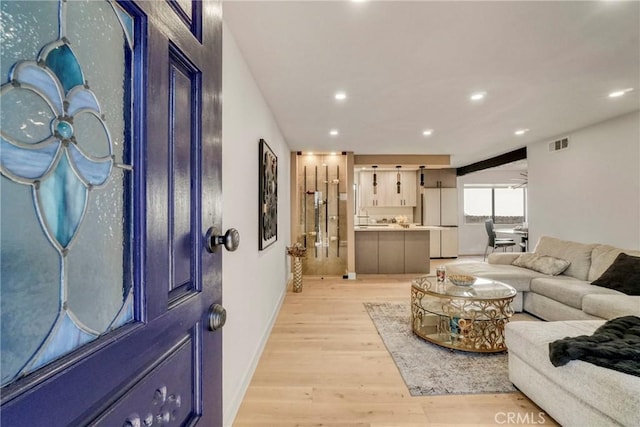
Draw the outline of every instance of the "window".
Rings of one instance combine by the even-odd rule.
[[[493,217],[492,206],[492,188],[467,188],[465,185],[464,192],[464,220],[466,224],[480,223],[484,223],[484,221]]]
[[[525,188],[511,188],[506,185],[464,185],[464,220],[465,224],[478,224],[483,223],[488,219],[493,219],[495,224],[517,224],[525,222],[526,193]]]

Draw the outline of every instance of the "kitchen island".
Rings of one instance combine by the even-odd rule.
[[[363,274],[428,274],[430,270],[430,232],[446,229],[446,227],[413,225],[403,226],[396,224],[370,224],[354,226],[355,236],[355,263],[356,273]]]

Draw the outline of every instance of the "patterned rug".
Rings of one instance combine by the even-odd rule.
[[[506,353],[473,353],[449,350],[423,340],[412,333],[410,323],[410,310],[408,304],[384,303],[363,303],[386,347],[393,359],[412,396],[456,394],[478,394],[515,392],[516,390],[508,378],[508,362]]]

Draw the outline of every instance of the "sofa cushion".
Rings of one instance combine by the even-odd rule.
[[[581,280],[587,280],[591,261],[591,254],[593,250],[597,245],[595,244],[586,244],[563,240],[547,236],[542,236],[539,240],[534,251],[537,255],[549,256],[562,259],[570,262],[570,264],[563,274]]]
[[[488,264],[504,264],[509,265],[523,253],[514,252],[495,252],[488,255],[487,260]]]
[[[599,278],[592,282],[593,285],[614,289],[628,295],[640,295],[640,257],[631,256],[624,253],[620,253],[611,265]]]
[[[549,360],[548,343],[568,336],[591,335],[605,321],[579,321],[533,322],[515,321],[507,324],[505,330],[505,341],[509,350],[509,355],[514,354],[535,370],[537,375],[547,378],[565,392],[611,418],[621,425],[637,426],[640,419],[640,399],[637,399],[637,390],[640,390],[640,378],[620,372],[600,367],[581,361],[573,361],[562,367],[554,367]],[[532,376],[531,381],[537,381]],[[549,390],[539,390],[543,393]],[[536,396],[531,396],[535,402]]]
[[[462,262],[447,264],[446,269],[447,274],[459,274],[468,275],[490,279],[498,281],[514,287],[517,291],[521,292],[530,290],[530,283],[533,278],[542,277],[548,277],[543,274],[527,269],[510,265],[496,265],[478,262],[474,263]]]
[[[599,278],[611,265],[619,254],[623,252],[629,255],[640,257],[640,251],[636,250],[632,250],[622,249],[607,245],[598,245],[592,250],[591,263],[589,271],[588,280],[593,281]]]
[[[555,276],[560,274],[567,269],[570,263],[568,261],[553,257],[547,256],[543,256],[533,253],[523,253],[511,263],[513,265],[526,268],[549,275]]]
[[[601,294],[590,294],[584,296],[582,303],[582,309],[585,313],[603,318],[608,320],[618,317],[629,315],[633,315],[640,316],[640,296],[617,295]]]
[[[591,285],[589,282],[577,280],[567,276],[561,276],[551,277],[547,276],[542,278],[536,278],[531,281],[531,291],[577,309],[582,309],[582,300],[585,295],[594,294],[607,294],[622,295],[620,292],[610,289]]]

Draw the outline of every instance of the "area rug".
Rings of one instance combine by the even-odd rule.
[[[508,377],[507,353],[471,353],[443,348],[423,340],[412,333],[410,322],[410,309],[408,304],[384,303],[363,303],[386,347],[393,359],[411,395],[416,396],[455,394],[478,394],[516,392]]]

